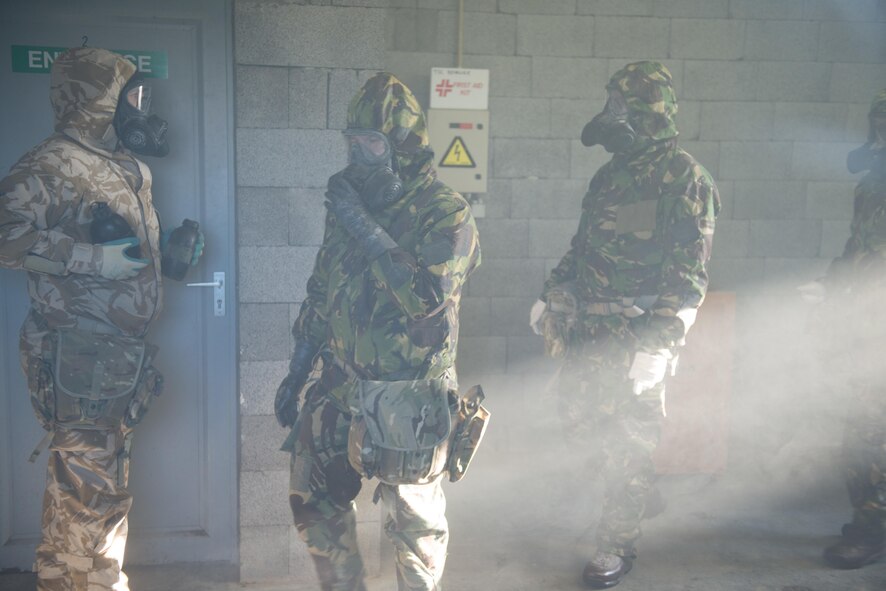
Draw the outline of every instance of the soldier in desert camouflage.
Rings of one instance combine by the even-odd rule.
[[[886,287],[886,88],[875,96],[870,108],[867,143],[849,153],[846,164],[851,174],[866,172],[856,187],[850,233],[842,255],[833,260],[824,276],[820,280],[800,286],[802,297],[811,303],[822,304],[815,311],[813,322],[824,350],[823,365],[829,373],[842,377],[838,387],[842,407],[846,409],[846,422],[842,450],[842,457],[853,515],[852,520],[843,526],[840,540],[826,548],[823,555],[826,562],[836,568],[855,569],[880,561],[886,556],[886,390],[882,374],[886,319],[883,313],[883,298]]]
[[[21,330],[21,360],[36,416],[48,433],[43,443],[49,446],[47,481],[43,503],[42,536],[36,555],[37,587],[40,591],[103,590],[125,591],[129,587],[122,567],[131,497],[127,489],[130,434],[162,387],[162,376],[151,364],[157,349],[143,339],[161,307],[161,230],[151,197],[151,171],[131,151],[156,157],[167,154],[166,123],[150,113],[150,89],[129,60],[107,50],[83,47],[62,52],[52,65],[50,97],[55,116],[55,133],[23,155],[0,184],[0,267],[28,271],[31,308]],[[135,236],[93,245],[90,228],[96,203],[103,203],[127,222]],[[200,245],[191,262],[195,264],[202,249]]]
[[[675,117],[677,106],[670,72],[656,61],[628,64],[610,78],[606,108],[586,126],[581,139],[586,146],[601,144],[614,157],[595,174],[584,197],[578,230],[567,253],[552,272],[541,297],[530,312],[530,325],[545,336],[548,353],[565,359],[559,387],[559,408],[567,438],[576,451],[587,454],[589,474],[599,473],[604,480],[605,497],[597,533],[597,549],[582,574],[585,584],[595,589],[616,586],[633,565],[641,521],[655,492],[652,454],[659,441],[664,405],[664,380],[705,296],[708,280],[705,266],[709,257],[720,197],[708,172],[688,154],[677,147]]]
[[[374,496],[384,504],[387,534],[394,545],[400,590],[439,590],[446,556],[448,529],[439,470],[434,467],[434,444],[449,431],[448,395],[456,389],[455,365],[460,295],[463,283],[480,262],[477,230],[466,200],[437,180],[422,109],[408,88],[391,74],[381,73],[368,80],[350,104],[345,135],[350,165],[329,179],[325,234],[293,333],[296,343],[289,374],[279,387],[274,410],[282,427],[295,425],[284,448],[292,452],[290,502],[296,526],[314,561],[322,590],[364,590],[364,567],[357,547],[354,499],[362,487],[362,477],[377,476],[380,481]],[[373,462],[374,447],[363,447],[366,438],[355,439],[354,430],[370,433],[391,443],[389,458],[405,458],[394,450],[431,449],[427,456],[408,451],[409,462],[426,457],[411,469],[399,471],[400,462]]]

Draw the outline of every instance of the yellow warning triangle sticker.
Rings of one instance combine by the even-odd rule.
[[[476,164],[469,152],[464,142],[460,136],[455,136],[453,140],[439,164],[442,167],[454,167],[475,168]]]

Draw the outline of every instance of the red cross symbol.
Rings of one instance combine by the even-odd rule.
[[[445,79],[435,87],[436,92],[442,97],[446,97],[451,90],[452,90],[453,86],[448,80],[449,79]]]

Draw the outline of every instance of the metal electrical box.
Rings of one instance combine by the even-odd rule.
[[[489,111],[481,110],[430,109],[428,113],[428,128],[431,145],[434,151],[436,166],[440,180],[461,193],[487,193],[488,143]]]

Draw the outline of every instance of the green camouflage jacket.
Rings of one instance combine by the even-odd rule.
[[[29,272],[29,291],[33,311],[44,318],[49,328],[74,326],[77,318],[85,318],[113,326],[130,335],[143,335],[161,306],[159,222],[152,205],[151,190],[152,176],[147,166],[119,146],[112,123],[119,93],[136,69],[130,61],[105,49],[75,48],[61,54],[51,66],[51,102],[54,110],[56,133],[26,153],[0,183],[0,268],[22,269],[25,258],[32,254],[60,264],[62,276]],[[142,256],[151,263],[130,280],[109,280],[97,275],[101,250],[92,246],[88,229],[92,218],[90,205],[95,202],[107,202],[113,210],[124,217],[140,239]]]
[[[659,63],[641,62],[627,66],[612,77],[609,88],[621,90],[628,102],[631,124],[638,133],[637,148],[629,154],[617,154],[593,176],[583,202],[579,227],[568,250],[545,284],[545,293],[555,285],[573,282],[578,296],[586,304],[592,302],[620,302],[625,297],[649,296],[654,302],[643,315],[629,321],[630,330],[640,338],[639,346],[648,349],[674,347],[685,337],[686,326],[676,315],[679,311],[701,306],[709,280],[705,266],[710,254],[716,216],[720,206],[717,189],[709,173],[686,152],[677,147],[674,117],[677,109],[669,72]],[[627,321],[618,314],[610,318],[596,314],[583,315],[579,315],[587,327],[601,322],[619,324]]]
[[[882,284],[886,279],[886,208],[886,170],[880,168],[868,172],[861,180],[855,189],[855,193],[850,237],[845,246],[843,254],[832,262],[824,281],[830,286],[838,288],[851,288],[855,282]],[[872,104],[870,112],[871,116],[875,114],[886,117],[886,89],[877,95]],[[873,130],[869,139],[873,139]]]
[[[373,216],[399,245],[370,263],[332,213],[327,214],[324,237],[293,333],[297,340],[306,340],[317,347],[324,346],[363,378],[381,380],[436,378],[455,366],[460,295],[464,282],[481,260],[476,226],[467,201],[437,180],[428,144],[424,115],[411,92],[390,74],[380,74],[369,81],[350,104],[348,127],[371,128],[388,133],[394,125],[410,130],[408,138],[394,151],[407,192],[400,200]]]

